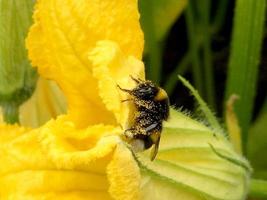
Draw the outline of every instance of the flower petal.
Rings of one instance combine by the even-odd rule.
[[[66,121],[66,117],[62,116],[55,120],[51,120],[42,127],[38,129],[30,130],[17,126],[0,125],[0,156],[1,160],[0,173],[0,196],[4,199],[70,199],[111,199],[115,195],[111,192],[115,191],[123,196],[127,196],[130,191],[137,191],[139,186],[137,178],[135,184],[129,184],[129,192],[120,187],[116,181],[121,180],[121,185],[128,185],[128,180],[126,179],[124,184],[122,176],[119,180],[114,180],[114,174],[110,175],[111,170],[119,175],[118,169],[128,166],[125,168],[133,171],[124,173],[130,175],[129,181],[140,176],[138,169],[128,149],[122,146],[120,138],[117,136],[119,129],[112,126],[97,125],[84,129],[77,130],[74,124],[70,121]]]
[[[52,118],[56,118],[58,115],[66,113],[66,101],[64,95],[55,82],[50,80],[47,80],[41,77],[39,77],[35,91],[30,99],[23,104],[20,108],[20,124],[24,126],[35,127],[39,127]]]
[[[118,144],[114,153],[112,160],[108,166],[107,168],[108,178],[111,185],[109,191],[112,197],[117,200],[136,200],[140,198],[140,188],[141,176],[139,170],[139,168],[130,151],[125,145],[121,143],[122,144]]]
[[[108,0],[93,0],[89,1],[85,0],[78,1],[54,0],[39,0],[36,5],[34,17],[35,23],[30,30],[27,40],[27,47],[29,51],[29,56],[34,66],[38,66],[38,71],[43,77],[55,80],[60,86],[67,98],[69,106],[69,112],[76,124],[80,127],[85,127],[91,124],[103,123],[110,124],[115,124],[115,119],[111,112],[107,111],[98,94],[97,84],[92,72],[92,65],[88,58],[88,54],[94,47],[97,41],[106,39],[114,41],[118,44],[124,54],[128,56],[133,56],[140,59],[142,55],[143,47],[143,35],[139,23],[139,16],[136,0],[116,0],[112,1]],[[97,116],[96,113],[102,113]]]
[[[90,52],[89,57],[93,65],[93,76],[96,78],[99,90],[99,94],[108,110],[112,112],[115,116],[117,122],[123,126],[127,126],[127,124],[132,117],[133,104],[125,102],[123,104],[121,100],[129,98],[126,94],[119,89],[118,86],[123,88],[130,89],[134,87],[136,83],[132,80],[130,76],[137,77],[144,79],[144,66],[142,62],[135,58],[131,56],[127,56],[122,52],[117,43],[110,41],[99,41],[96,46],[94,50]]]

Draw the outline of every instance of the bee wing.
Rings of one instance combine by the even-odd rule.
[[[153,161],[155,158],[158,152],[159,145],[160,141],[160,133],[156,133],[154,137],[153,138],[154,145],[153,145],[150,156],[150,160]]]

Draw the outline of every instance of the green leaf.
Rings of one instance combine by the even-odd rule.
[[[262,171],[266,171],[267,167],[267,160],[262,157],[263,155],[267,155],[267,133],[266,128],[267,130],[267,103],[265,103],[265,105],[261,113],[249,131],[248,148],[248,157],[251,162],[254,169],[255,169],[255,174],[257,178],[258,174],[261,178],[262,177],[261,173]],[[267,172],[265,176],[267,179]]]
[[[192,60],[192,70],[194,82],[194,84],[199,93],[203,95],[203,77],[201,69],[201,60],[199,54],[199,50],[198,39],[196,36],[197,27],[196,26],[196,21],[194,17],[193,6],[192,1],[190,1],[185,12],[185,18],[186,22],[188,39],[189,47],[188,53],[190,54],[190,60]]]
[[[241,127],[243,146],[244,153],[246,153],[246,147],[248,131],[250,124],[253,108],[256,88],[258,69],[263,36],[264,19],[266,7],[266,0],[237,0],[234,19],[234,28],[232,36],[231,52],[229,64],[226,88],[226,94],[225,99],[228,99],[230,95],[235,94],[240,95],[240,100],[236,102],[235,108],[239,121]]]
[[[177,77],[179,74],[183,76],[188,70],[189,69],[189,65],[191,61],[191,58],[189,53],[187,52],[178,64],[174,70],[169,76],[167,81],[166,82],[163,87],[170,96],[174,91],[177,81]]]
[[[142,28],[144,32],[146,44],[145,42],[145,51],[148,57],[148,63],[146,63],[146,71],[147,77],[157,84],[161,83],[161,78],[162,68],[161,64],[162,48],[160,43],[165,37],[167,33],[180,14],[181,14],[187,3],[187,0],[139,0],[139,6],[141,14],[141,22]]]
[[[166,34],[167,34],[171,27],[177,19],[180,16],[187,4],[188,0],[153,0],[150,6],[148,7],[144,5],[145,1],[148,1],[146,0],[139,0],[140,9],[141,15],[141,22],[142,24],[144,19],[143,17],[147,11],[148,9],[152,9],[149,7],[153,6],[154,14],[154,18],[153,20],[156,28],[155,32],[156,38],[159,41],[165,38]]]
[[[265,199],[267,198],[267,181],[263,180],[252,179],[251,183],[250,188],[249,196],[252,197],[260,198]]]
[[[178,76],[178,77],[185,87],[187,87],[190,91],[196,100],[199,105],[199,107],[205,116],[209,124],[213,129],[222,134],[223,132],[222,128],[217,120],[215,116],[209,108],[205,102],[200,96],[197,90],[185,79],[181,76]]]
[[[34,90],[37,78],[37,73],[31,66],[27,58],[27,52],[25,48],[25,38],[32,21],[32,17],[33,1],[27,0],[0,0],[0,74],[0,104],[3,108],[4,120],[10,123],[15,123],[18,119],[18,106],[30,97]]]
[[[145,44],[145,50],[148,54],[148,63],[146,63],[146,71],[147,77],[157,84],[161,83],[160,82],[161,74],[161,48],[158,41],[156,37],[156,33],[157,29],[156,27],[155,20],[154,20],[156,16],[154,6],[154,1],[152,0],[142,0],[144,1],[139,1],[139,4],[143,11],[141,14],[141,23],[145,34],[144,35],[146,43]]]

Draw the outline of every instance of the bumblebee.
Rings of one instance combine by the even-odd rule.
[[[163,121],[167,120],[169,116],[169,101],[167,93],[161,88],[156,86],[155,84],[148,80],[135,79],[135,78],[131,76],[132,80],[136,82],[136,87],[131,90],[121,88],[118,84],[119,89],[129,94],[131,98],[121,101],[123,102],[128,101],[132,101],[136,109],[136,113],[134,114],[134,118],[132,126],[124,131],[124,134],[128,140],[132,143],[142,142],[143,146],[143,150],[149,149],[154,144],[151,154],[151,162],[155,159],[158,151],[161,134]]]

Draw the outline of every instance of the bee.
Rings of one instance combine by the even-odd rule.
[[[168,119],[169,115],[169,99],[167,93],[161,88],[157,86],[152,82],[148,80],[135,79],[132,75],[131,78],[136,83],[136,87],[131,90],[122,88],[118,85],[120,90],[129,94],[131,98],[121,101],[123,102],[128,101],[132,101],[135,107],[136,111],[133,122],[132,126],[124,131],[125,137],[130,140],[130,143],[138,143],[142,142],[143,146],[143,150],[149,149],[154,144],[150,158],[152,162],[157,154],[159,146],[162,129],[162,123]]]

